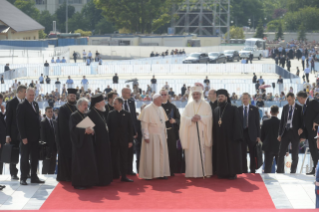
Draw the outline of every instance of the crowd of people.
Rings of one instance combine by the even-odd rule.
[[[55,171],[56,157],[58,153],[57,181],[71,181],[74,188],[82,190],[94,186],[107,186],[114,180],[119,179],[123,182],[134,182],[129,176],[134,176],[133,163],[136,163],[137,171],[140,178],[148,180],[155,179],[167,179],[178,173],[185,173],[185,177],[198,178],[210,178],[213,174],[224,179],[237,179],[237,174],[246,173],[255,173],[259,167],[255,159],[257,157],[255,149],[262,143],[265,156],[265,162],[264,173],[270,173],[274,157],[277,164],[277,173],[284,173],[284,157],[288,151],[288,146],[291,142],[292,164],[290,173],[296,173],[298,158],[299,142],[307,138],[314,166],[309,175],[314,175],[318,157],[319,139],[316,139],[319,121],[319,102],[309,99],[305,91],[298,92],[297,97],[292,93],[286,95],[287,104],[283,107],[281,119],[276,118],[279,112],[278,106],[272,106],[270,110],[271,116],[260,125],[259,113],[258,108],[250,104],[252,98],[247,92],[241,95],[242,106],[238,107],[231,104],[231,99],[226,89],[215,90],[211,88],[208,93],[208,101],[204,99],[204,86],[199,82],[190,88],[188,102],[181,115],[176,106],[171,103],[168,90],[164,88],[154,94],[150,104],[142,106],[140,114],[136,110],[135,101],[131,96],[132,92],[130,88],[122,88],[121,95],[111,90],[107,95],[107,102],[102,94],[96,94],[89,99],[77,95],[77,90],[73,88],[67,88],[67,101],[56,113],[51,106],[45,107],[45,117],[41,118],[39,114],[39,106],[35,99],[35,88],[18,85],[16,96],[6,104],[6,108],[1,107],[0,122],[1,147],[10,144],[20,149],[20,163],[21,177],[17,176],[18,170],[15,163],[10,163],[10,172],[12,180],[20,180],[20,185],[28,185],[27,178],[31,177],[31,183],[45,183],[37,176],[37,169],[39,157],[39,145],[44,144],[45,148],[45,156],[43,156],[43,174],[53,174]],[[250,156],[250,165],[248,170],[247,163],[247,148]],[[4,96],[0,95],[0,104]],[[133,161],[134,153],[137,160]],[[296,98],[300,104],[295,103]]]
[[[157,57],[161,56],[164,57],[169,55],[170,54],[171,56],[176,55],[185,55],[186,53],[184,49],[179,49],[181,50],[176,49],[174,50],[173,48],[169,54],[169,50],[165,50],[167,51],[163,52],[160,54],[157,52],[151,52],[150,57]]]

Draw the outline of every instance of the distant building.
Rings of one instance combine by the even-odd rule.
[[[39,31],[45,28],[40,24],[31,18],[6,0],[0,0],[0,40],[4,40],[6,39],[13,40],[17,39],[22,40],[35,40],[39,39]]]
[[[35,5],[37,9],[38,9],[41,11],[47,10],[51,13],[49,14],[54,14],[56,11],[60,6],[61,5],[65,3],[65,0],[35,0],[36,5]],[[72,6],[75,8],[75,12],[81,12],[81,11],[83,7],[89,0],[68,0],[68,5]]]

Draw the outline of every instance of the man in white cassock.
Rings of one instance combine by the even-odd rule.
[[[213,174],[212,167],[213,169],[212,162],[212,111],[210,106],[203,98],[203,90],[201,86],[195,86],[191,88],[189,96],[189,101],[184,110],[182,114],[181,119],[180,131],[179,131],[181,143],[185,153],[185,160],[186,166],[185,177],[209,177]]]
[[[153,178],[167,179],[167,176],[170,176],[170,171],[168,151],[167,140],[167,134],[165,121],[169,121],[164,110],[161,106],[162,100],[160,94],[155,94],[153,97],[153,102],[145,107],[142,112],[139,118],[141,122],[143,138],[142,143],[140,156],[139,173],[139,177],[145,179],[155,179]]]

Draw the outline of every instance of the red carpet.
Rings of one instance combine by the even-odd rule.
[[[137,211],[143,209],[159,209],[159,211],[166,209],[261,209],[276,209],[260,175],[258,174],[244,174],[239,176],[237,180],[222,180],[215,177],[208,179],[187,179],[182,175],[178,175],[167,180],[157,180],[147,181],[134,178],[134,183],[124,183],[117,180],[107,187],[96,187],[86,190],[75,190],[70,183],[59,183],[55,189],[42,206],[41,209],[109,209],[117,210],[122,209],[132,209]]]

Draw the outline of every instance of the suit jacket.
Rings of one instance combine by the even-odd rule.
[[[248,130],[250,141],[253,143],[255,143],[257,139],[257,137],[260,137],[260,116],[258,108],[254,106],[250,105],[249,104],[248,119]],[[238,108],[240,116],[240,122],[243,123],[244,116],[243,113],[243,106],[241,106]],[[242,128],[244,131],[243,124],[242,124]]]
[[[31,104],[26,100],[24,102],[19,104],[17,108],[17,123],[18,129],[20,133],[21,139],[27,138],[29,143],[30,142],[39,142],[40,138],[40,126],[39,111],[39,107],[37,102],[33,101],[32,104],[34,105],[35,111],[33,108]]]
[[[295,103],[295,107],[294,112],[292,118],[293,118],[292,122],[293,128],[293,132],[296,134],[294,135],[299,137],[298,133],[298,129],[303,129],[303,125],[302,108],[300,105],[296,104]],[[286,104],[283,108],[281,118],[278,135],[283,137],[287,123],[288,117],[289,108],[289,104]]]
[[[5,144],[6,140],[6,123],[4,119],[5,115],[0,112],[0,142],[1,144]]]
[[[16,115],[17,107],[19,104],[19,100],[16,98],[18,97],[15,97],[7,103],[6,108],[6,136],[10,136],[11,140],[14,141],[20,140],[20,137],[18,129]]]
[[[57,123],[56,121],[52,119],[54,130],[52,127],[48,119],[46,117],[45,119],[41,121],[41,140],[45,142],[46,142],[47,146],[49,147],[47,152],[49,156],[51,152],[57,152],[56,141],[57,133]]]
[[[314,122],[318,124],[319,122],[319,102],[315,100],[311,100],[307,99],[306,106],[306,110],[303,116],[304,126],[305,131],[306,129],[306,134],[303,134],[305,135],[301,137],[304,137],[308,139],[311,138],[313,139],[316,135],[317,131],[312,130]]]
[[[218,103],[217,105],[217,100],[216,100],[213,102],[209,101],[209,103],[211,107],[211,108],[213,112],[216,107],[217,109]]]
[[[133,129],[131,115],[130,113],[124,110],[122,110],[119,112],[115,110],[112,110],[108,115],[107,119],[107,123],[109,130],[110,141],[112,146],[118,145],[126,147],[128,147],[128,143],[133,142]]]
[[[132,115],[130,115],[133,128],[133,132],[134,134],[132,135],[136,135],[137,131],[136,121],[137,117],[136,112],[135,100],[131,98],[129,100],[128,98],[128,102],[130,109],[130,114]],[[123,106],[124,108],[124,105]]]
[[[279,151],[280,142],[277,140],[280,122],[280,120],[276,117],[272,117],[269,119],[267,119],[263,121],[263,124],[261,128],[261,141],[263,142],[263,146],[262,147],[263,151],[270,151],[276,153],[280,152]]]

